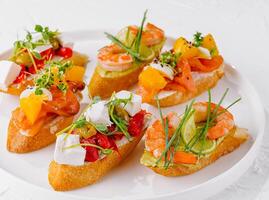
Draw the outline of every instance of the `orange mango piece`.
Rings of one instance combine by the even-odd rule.
[[[34,124],[38,117],[42,107],[43,99],[44,99],[43,95],[36,95],[33,93],[27,97],[20,99],[20,106],[22,110],[31,124]]]
[[[198,48],[194,46],[185,39],[186,38],[181,37],[179,38],[178,38],[174,44],[173,48],[176,53],[180,53],[182,55],[179,57],[188,58],[186,59],[193,57],[199,56],[201,54]]]
[[[66,71],[65,76],[66,80],[73,81],[83,81],[83,79],[85,71],[85,67],[79,66],[72,66],[71,68]]]
[[[208,34],[204,37],[203,38],[202,44],[201,46],[209,50],[211,55],[211,56],[215,56],[219,55],[219,52],[215,41],[212,35],[210,34]]]
[[[145,88],[146,90],[151,91],[158,91],[164,88],[167,83],[165,79],[159,71],[151,67],[149,67],[144,70],[143,70],[139,76],[139,85]]]

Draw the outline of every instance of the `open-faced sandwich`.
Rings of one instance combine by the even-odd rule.
[[[8,131],[7,148],[10,152],[23,153],[34,151],[44,147],[54,142],[56,139],[55,133],[61,130],[71,124],[75,115],[79,112],[80,106],[79,102],[82,96],[80,91],[84,88],[85,85],[83,81],[84,68],[72,65],[72,61],[50,61],[40,70],[35,74],[32,86],[28,86],[20,95],[20,105],[13,112],[9,124]]]
[[[169,113],[166,117],[162,117],[162,113],[160,109],[160,113],[161,119],[156,121],[146,130],[145,147],[144,153],[140,161],[142,164],[150,168],[157,173],[166,176],[180,176],[193,173],[203,168],[212,163],[222,156],[233,151],[248,139],[249,135],[245,129],[239,128],[235,125],[233,116],[228,110],[231,106],[235,104],[239,99],[225,108],[220,105],[227,93],[226,91],[224,95],[218,104],[211,103],[211,96],[208,102],[202,102],[192,103],[186,107],[184,114],[180,116],[176,113]]]
[[[140,108],[142,100],[140,96],[127,91],[121,91],[112,95],[111,100],[105,101],[95,98],[75,122],[68,127],[57,134],[57,138],[54,158],[49,167],[49,172],[48,176],[49,182],[54,189],[58,191],[65,191],[83,187],[94,183],[97,181],[117,165],[127,156],[131,153],[143,136],[150,115]]]
[[[72,61],[73,65],[83,67],[85,67],[88,61],[88,57],[87,56],[72,50],[74,44],[70,41],[66,41],[59,31],[52,31],[47,27],[43,27],[40,25],[36,25],[34,31],[35,32],[28,32],[24,40],[19,40],[14,43],[13,51],[6,60],[1,60],[0,63],[0,91],[3,92],[15,95],[18,95],[29,86],[34,85],[34,80],[33,75],[37,73],[40,69],[44,68],[46,62],[53,60],[56,61]]]
[[[164,52],[142,71],[139,77],[139,87],[138,92],[142,97],[143,101],[151,104],[156,105],[155,97],[158,96],[160,102],[160,106],[163,107],[170,106],[182,103],[215,86],[220,78],[224,75],[223,66],[223,59],[220,55],[214,39],[211,34],[202,37],[201,33],[195,33],[193,42],[189,42],[185,39],[181,37],[176,40],[172,50]]]
[[[100,49],[97,56],[98,62],[96,68],[89,84],[89,96],[99,96],[102,98],[109,98],[113,92],[127,89],[134,85],[138,81],[138,77],[144,66],[151,62],[160,52],[165,41],[165,36],[163,30],[150,23],[147,23],[144,28],[146,13],[145,14],[140,27],[134,26],[129,26],[121,30],[115,37],[110,34],[106,33],[107,36],[113,43]]]

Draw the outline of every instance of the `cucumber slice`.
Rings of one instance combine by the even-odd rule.
[[[194,112],[184,124],[183,124],[181,133],[183,141],[186,144],[188,144],[193,137],[198,133],[198,131],[195,124],[194,117]],[[212,152],[216,148],[217,144],[215,140],[204,139],[206,140],[204,141],[200,140],[193,146],[191,150],[194,153],[199,154],[208,154]]]

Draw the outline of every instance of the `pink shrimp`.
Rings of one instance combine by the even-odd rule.
[[[142,42],[147,46],[152,46],[158,44],[159,44],[163,41],[165,37],[164,35],[164,31],[156,26],[150,23],[147,23],[143,31],[142,36]],[[136,35],[138,32],[138,27],[136,26],[130,26],[128,27],[132,34]]]
[[[152,153],[154,157],[159,158],[164,150],[165,150],[165,133],[162,124],[160,120],[158,120],[154,122],[151,127],[148,128],[145,134],[146,136],[145,144],[146,150]],[[172,112],[165,117],[165,120],[168,119],[168,126],[169,130],[168,134],[170,138],[172,135],[179,121],[179,118],[176,113]]]
[[[132,66],[133,60],[132,56],[130,55],[117,45],[115,44],[110,45],[106,46],[99,50],[98,59],[99,64],[105,69],[109,71],[122,71],[127,69]]]
[[[215,118],[216,125],[210,128],[209,129],[207,135],[208,138],[213,140],[218,139],[218,138],[223,136],[228,133],[231,129],[233,129],[235,125],[233,117],[233,115],[228,111],[224,108],[220,106],[217,112],[217,114],[220,114]],[[195,110],[195,121],[197,122],[201,122],[206,120],[207,118],[207,113],[208,103],[206,102],[198,102],[193,105],[193,107]],[[211,103],[211,113],[213,112],[217,105],[213,103]],[[221,114],[219,113],[224,112]]]

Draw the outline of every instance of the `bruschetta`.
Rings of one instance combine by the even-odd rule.
[[[210,101],[208,102],[197,102],[186,107],[184,114],[180,116],[176,113],[172,112],[165,117],[161,117],[161,120],[156,121],[146,130],[145,137],[145,149],[140,161],[144,165],[148,167],[157,173],[166,176],[179,176],[191,174],[201,169],[214,162],[220,157],[233,151],[237,148],[249,138],[249,135],[246,130],[238,127],[235,124],[233,115],[227,110],[229,106],[227,108],[223,108],[220,104],[221,103],[215,104]]]
[[[56,149],[55,147],[54,160],[50,163],[48,177],[50,185],[57,191],[65,191],[80,188],[94,183],[99,180],[131,153],[143,136],[144,131],[147,126],[150,115],[141,109],[141,97],[128,91],[121,91],[112,95],[111,99],[107,101],[95,99],[91,103],[74,123],[66,129],[57,134]]]
[[[85,55],[78,52],[73,51],[73,43],[67,40],[62,36],[60,32],[51,30],[47,27],[43,27],[40,25],[36,25],[33,32],[28,31],[26,36],[24,40],[19,40],[14,42],[14,46],[11,55],[4,60],[0,60],[0,71],[1,75],[0,80],[0,92],[6,93],[19,96],[21,92],[27,88],[27,86],[32,86],[34,83],[33,79],[33,75],[34,75],[45,66],[46,62],[53,60],[56,61],[72,61],[73,65],[78,66],[85,67],[88,61],[88,57]]]
[[[147,23],[144,28],[146,13],[145,14],[140,27],[134,26],[129,26],[121,30],[116,37],[110,34],[106,33],[107,36],[113,43],[100,49],[97,58],[98,62],[88,87],[90,96],[99,96],[102,98],[108,98],[114,92],[127,89],[134,85],[138,81],[138,77],[144,66],[151,62],[159,53],[161,50],[165,41],[165,36],[163,30],[150,23]]]
[[[22,153],[31,152],[42,148],[54,142],[56,139],[55,133],[71,124],[75,115],[79,112],[80,106],[79,102],[81,98],[81,92],[84,88],[85,85],[83,81],[84,69],[83,67],[72,65],[70,61],[49,61],[43,69],[38,71],[34,76],[33,85],[26,88],[20,95],[20,105],[12,113],[8,128],[7,147],[8,151],[16,153]]]
[[[172,50],[164,52],[140,73],[138,85],[139,85],[138,93],[142,96],[143,101],[151,104],[156,105],[156,97],[157,95],[160,102],[160,106],[163,107],[171,106],[179,104],[189,100],[215,86],[224,74],[223,66],[224,67],[222,55],[220,55],[213,36],[209,34],[203,37],[200,33],[195,33],[193,42],[188,42],[185,38],[181,37],[176,40]]]

